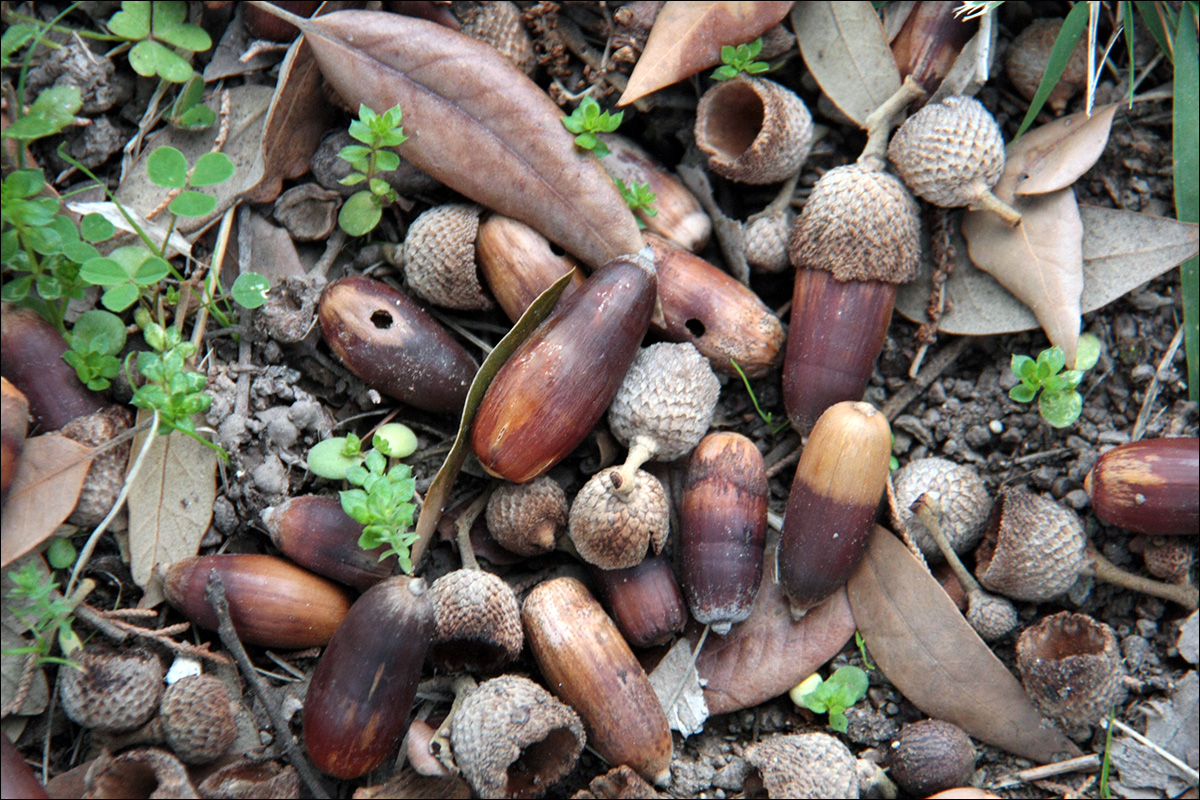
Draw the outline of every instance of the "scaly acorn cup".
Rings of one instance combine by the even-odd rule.
[[[733,181],[750,184],[766,184],[781,181],[798,171],[811,150],[813,138],[812,117],[803,101],[791,90],[773,81],[752,77],[743,73],[732,79],[714,84],[702,97],[698,105],[694,133],[697,146],[706,156],[711,170]]]
[[[375,585],[357,600],[319,661],[305,698],[303,719],[305,745],[317,769],[341,779],[354,779],[379,766],[395,750],[408,727],[410,712],[426,654],[435,629],[435,613],[424,580],[397,576]]]
[[[589,745],[612,765],[626,764],[647,780],[662,787],[669,783],[673,743],[667,719],[643,669],[612,621],[582,583],[573,578],[561,577],[540,584],[527,595],[522,614],[531,650],[550,689],[580,714],[587,729]]]
[[[873,520],[886,483],[891,445],[891,430],[884,415],[868,403],[844,401],[829,408],[816,423],[802,453],[791,489],[778,554],[778,576],[795,618],[821,602],[847,581],[863,557]]]
[[[515,351],[493,379],[478,408],[471,434],[473,451],[487,472],[515,483],[525,483],[547,472],[579,445],[603,415],[621,383],[648,328],[655,301],[658,280],[647,250],[614,259],[596,271],[576,293],[561,301],[550,317]]]
[[[712,624],[714,632],[725,635],[733,624],[745,620],[752,611],[762,577],[768,505],[768,488],[764,461],[756,446],[744,436],[731,432],[718,432],[707,435],[693,451],[687,473],[680,511],[682,582],[692,614],[700,623]]]
[[[806,434],[824,410],[840,401],[861,399],[883,343],[893,308],[897,285],[913,279],[919,263],[919,217],[916,203],[897,177],[857,163],[831,169],[819,180],[792,231],[789,247],[790,262],[797,268],[783,374],[784,403],[791,423],[798,432]]]
[[[1124,444],[1103,454],[1085,479],[1085,488],[1089,494],[1096,514],[1107,523],[1132,531],[1154,535],[1199,535],[1200,529],[1200,438],[1187,437],[1146,440]]]

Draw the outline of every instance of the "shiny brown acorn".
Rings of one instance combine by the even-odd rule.
[[[701,623],[712,624],[714,632],[725,635],[733,624],[745,620],[752,611],[762,577],[768,505],[768,489],[764,461],[756,446],[747,437],[731,432],[718,432],[707,435],[693,451],[688,467],[680,511],[682,581],[692,614]]]
[[[593,568],[591,574],[598,588],[602,600],[627,642],[634,647],[650,647],[666,643],[684,628],[688,617],[686,604],[670,563],[666,556],[661,554],[648,557],[633,567],[610,570]]]
[[[434,609],[423,580],[398,575],[373,586],[357,600],[319,661],[305,699],[303,717],[305,746],[317,769],[341,779],[354,779],[377,767],[395,751],[408,726],[410,713],[427,650],[435,628]]]
[[[523,222],[498,214],[492,214],[480,224],[475,243],[477,263],[495,299],[510,319],[515,323],[534,300],[557,280],[579,266],[578,262],[562,252],[546,238]],[[585,279],[580,269],[564,291],[560,302],[582,286]]]
[[[789,600],[793,616],[797,617],[829,596],[849,579],[863,556],[872,523],[886,484],[891,446],[891,430],[884,415],[868,403],[844,401],[832,406],[820,416],[801,454],[789,496],[778,554],[778,579]]]
[[[648,328],[657,286],[654,266],[646,250],[612,260],[592,274],[581,289],[559,303],[553,313],[515,351],[493,379],[477,410],[471,434],[472,449],[487,472],[519,484],[539,477],[572,452],[595,426],[612,400]]]
[[[1097,516],[1106,522],[1132,531],[1154,535],[1199,535],[1200,528],[1200,438],[1188,437],[1143,440],[1119,446],[1101,456],[1084,481]]]
[[[918,208],[899,178],[857,163],[831,169],[818,181],[792,231],[788,257],[797,269],[783,373],[784,403],[791,423],[798,432],[807,434],[823,411],[835,402],[861,399],[890,324],[897,284],[908,282],[915,276],[920,256]]]
[[[197,625],[212,630],[218,628],[218,619],[205,594],[210,572],[215,569],[224,581],[232,623],[242,642],[268,647],[296,649],[326,645],[350,610],[352,598],[347,590],[281,558],[256,554],[222,554],[187,558],[176,562],[166,569],[163,580],[166,599]]]
[[[960,52],[979,27],[976,21],[963,19],[961,14],[956,14],[954,6],[939,2],[916,2],[892,42],[892,50],[902,79],[910,75],[930,94],[937,91],[944,77],[948,74]]]
[[[262,518],[273,543],[289,558],[318,574],[363,591],[393,574],[394,560],[378,560],[387,546],[383,545],[372,550],[364,550],[357,545],[364,527],[345,513],[338,498],[307,495],[288,498],[278,505],[263,510]]]
[[[459,414],[478,366],[472,357],[431,317],[405,294],[379,281],[358,274],[332,282],[321,296],[318,315],[324,339],[343,364],[372,388],[417,408],[438,413]]]
[[[49,796],[29,766],[6,733],[0,731],[0,785],[4,797],[21,797],[35,800]]]
[[[0,454],[0,497],[6,498],[10,486],[16,475],[17,467],[24,444],[29,423],[28,401],[23,394],[5,378],[0,377]]]
[[[582,583],[572,578],[562,577],[541,583],[530,592],[524,603],[523,618],[531,650],[550,689],[579,713],[587,729],[589,745],[610,764],[627,764],[650,782],[664,787],[669,781],[673,743],[665,714],[642,667],[612,621]]]

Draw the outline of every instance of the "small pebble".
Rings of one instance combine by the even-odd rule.
[[[1087,492],[1081,489],[1076,489],[1067,493],[1064,499],[1069,506],[1077,511],[1081,511],[1090,505],[1090,497]]]
[[[964,437],[968,446],[974,449],[980,449],[990,444],[992,435],[988,427],[981,425],[975,425],[968,429]]]
[[[1130,377],[1133,382],[1139,384],[1148,382],[1155,376],[1156,368],[1149,364],[1140,364],[1132,370]]]
[[[1136,623],[1136,627],[1140,635],[1147,638],[1153,637],[1158,632],[1158,625],[1155,621],[1147,619],[1139,619]]]
[[[935,382],[929,388],[926,394],[926,401],[928,405],[939,405],[945,402],[947,396],[944,388],[940,382]]]
[[[1004,432],[1005,428],[1002,422],[997,419],[993,419],[988,423],[988,427],[991,432],[996,435],[1000,435]]]

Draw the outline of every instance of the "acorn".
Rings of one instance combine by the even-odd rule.
[[[806,435],[823,411],[839,401],[861,399],[890,324],[897,284],[908,282],[915,276],[920,256],[918,207],[898,178],[856,163],[828,170],[816,184],[790,235],[789,256],[796,272],[783,376],[784,405],[794,429]]]
[[[321,298],[318,315],[324,339],[346,367],[370,386],[394,398],[420,409],[438,413],[459,414],[478,366],[472,357],[418,305],[401,292],[379,281],[360,275],[338,279],[326,288]]]
[[[984,537],[976,552],[976,575],[984,587],[1015,599],[1042,602],[1064,593],[1074,582],[1085,565],[1086,535],[1076,514],[1053,501],[1020,488],[1011,487],[1002,490],[985,527]]]
[[[435,612],[435,629],[429,658],[438,668],[449,672],[494,673],[518,657],[524,644],[519,605],[515,594],[506,582],[497,575],[478,569],[459,569],[442,576],[433,583],[429,591]]]
[[[199,797],[183,763],[171,753],[158,748],[147,747],[124,752],[114,757],[106,754],[96,759],[87,770],[84,798],[94,799],[131,800],[138,798],[174,798],[193,799]]]
[[[601,599],[627,642],[633,647],[642,648],[656,646],[667,642],[684,629],[688,619],[687,608],[669,560],[662,553],[644,559],[638,564],[628,568],[608,570],[596,568],[592,570],[592,576],[598,588]]]
[[[189,764],[206,764],[215,760],[228,750],[237,737],[236,706],[223,682],[211,675],[198,674],[182,678],[167,688],[162,697],[159,714],[166,743],[183,762]]]
[[[608,134],[604,139],[611,152],[599,160],[610,176],[623,182],[630,187],[636,184],[647,184],[649,191],[657,196],[653,206],[657,213],[640,217],[646,226],[645,230],[670,240],[675,246],[694,253],[704,249],[711,235],[712,222],[697,200],[680,180],[656,162],[651,155],[631,140],[618,134]]]
[[[1123,660],[1114,632],[1109,626],[1083,614],[1063,611],[1040,620],[1038,624],[1023,631],[1017,643],[1017,667],[1027,693],[1043,715],[1063,724],[1073,738],[1087,735],[1089,729],[1126,698]]]
[[[632,479],[626,478],[620,467],[609,467],[595,474],[575,496],[569,514],[569,536],[580,556],[589,563],[604,569],[628,568],[640,563],[646,556],[648,544],[657,555],[661,551],[669,534],[669,511],[664,490],[657,478],[643,470],[637,469]]]
[[[287,800],[298,797],[300,780],[295,767],[272,760],[264,761],[241,760],[222,767],[206,777],[197,787],[200,797],[215,800]]]
[[[1096,513],[1106,523],[1137,532],[1154,535],[1200,535],[1200,438],[1189,437],[1142,440],[1121,445],[1101,455],[1083,483]]]
[[[709,168],[714,172],[736,182],[751,184],[766,184],[781,181],[797,172],[811,151],[813,136],[812,117],[803,101],[791,90],[775,82],[743,74],[731,79],[715,83],[700,99],[694,131],[697,146],[707,156]]]
[[[547,475],[525,484],[505,483],[496,488],[488,499],[486,517],[489,532],[500,545],[519,555],[532,556],[543,554],[554,549],[560,533],[566,529],[569,507],[565,493],[557,481]]]
[[[589,745],[611,765],[627,764],[649,782],[663,787],[669,783],[673,745],[667,719],[643,669],[613,623],[582,583],[567,576],[541,583],[530,592],[523,605],[523,618],[532,653],[551,691],[577,711],[586,725]]]
[[[863,557],[876,510],[885,488],[891,449],[891,432],[885,416],[868,403],[843,401],[827,409],[816,423],[801,455],[789,496],[778,554],[778,576],[795,618],[825,599],[848,580]]]
[[[55,431],[77,418],[93,414],[107,405],[100,395],[87,389],[79,380],[74,369],[61,358],[68,349],[66,341],[53,326],[31,309],[13,307],[5,302],[0,313],[0,345],[5,356],[0,363],[0,373],[26,396],[33,422],[44,431]]]
[[[0,436],[0,498],[5,498],[17,471],[17,467],[24,444],[30,419],[27,400],[23,394],[5,378],[0,377]]]
[[[751,217],[743,226],[743,241],[744,257],[751,268],[761,272],[778,273],[784,271],[789,264],[788,257],[788,236],[794,221],[794,216],[789,209],[768,211]]]
[[[783,326],[775,315],[752,290],[710,263],[652,234],[647,234],[644,239],[653,250],[658,276],[658,289],[661,308],[656,311],[651,323],[655,331],[671,341],[692,343],[711,363],[714,370],[729,375],[736,375],[735,360],[747,377],[761,377],[779,365],[785,340]]]
[[[527,75],[531,75],[538,64],[532,38],[522,22],[521,11],[514,2],[464,2],[460,0],[452,4],[452,12],[461,24],[462,33],[492,46]]]
[[[38,800],[49,796],[45,789],[6,733],[0,731],[0,791],[5,798],[26,798],[30,800]]]
[[[949,73],[962,49],[976,32],[979,26],[974,20],[963,19],[953,6],[938,2],[917,2],[905,18],[900,30],[891,41],[892,50],[901,78],[911,75],[927,93],[937,92],[945,76]]]
[[[484,682],[466,696],[454,714],[450,738],[455,761],[478,796],[482,798],[534,798],[542,796],[572,770],[582,751],[586,738],[583,724],[576,712],[529,679],[514,675],[504,675]]]
[[[210,630],[217,630],[219,620],[205,596],[210,571],[216,569],[225,583],[231,620],[239,637],[244,643],[276,648],[298,649],[326,645],[351,608],[351,595],[346,589],[278,557],[254,554],[223,554],[187,558],[174,562],[164,572],[163,587],[167,600],[194,623]]]
[[[746,759],[756,770],[769,798],[859,798],[859,788],[856,760],[847,746],[832,736],[822,733],[787,734],[774,734],[746,748]]]
[[[756,446],[747,437],[731,432],[718,432],[707,435],[693,451],[688,467],[680,509],[682,582],[692,614],[699,622],[712,625],[714,632],[724,635],[733,624],[745,620],[752,611],[762,577],[768,509],[768,488],[764,461]]]
[[[975,771],[976,755],[969,737],[959,726],[941,720],[928,719],[904,725],[898,738],[892,743],[888,753],[889,775],[908,796],[925,797],[950,788],[967,785]]]
[[[357,545],[364,527],[345,513],[338,498],[311,495],[287,498],[277,506],[265,508],[261,516],[273,543],[289,558],[313,572],[362,591],[393,574],[394,560],[379,559],[388,546],[384,545],[365,551]]]
[[[409,227],[403,248],[405,276],[409,286],[422,299],[435,305],[458,310],[485,310],[494,306],[481,285],[476,262],[476,244],[481,206],[461,203],[436,206],[422,213]]]
[[[1020,215],[991,192],[1005,168],[1005,146],[995,117],[975,98],[954,95],[939,103],[927,105],[903,123],[888,145],[888,157],[903,181],[915,195],[939,207],[994,211],[1011,224],[1019,223]]]
[[[71,654],[70,665],[60,670],[60,694],[64,710],[68,717],[81,726],[104,733],[121,733],[133,730],[146,723],[156,713],[163,690],[163,668],[157,656],[145,651],[117,651],[103,646],[91,645]]]
[[[506,315],[515,323],[538,296],[560,278],[580,266],[576,261],[539,233],[524,223],[499,214],[492,214],[480,224],[476,240],[476,255],[479,267],[489,288]],[[582,286],[585,278],[579,269],[560,297],[560,303]]]
[[[305,700],[303,717],[305,745],[315,766],[323,772],[342,779],[354,779],[376,768],[394,753],[408,726],[409,717],[427,650],[435,630],[435,611],[423,580],[397,576],[375,585],[357,600],[323,654],[312,677]]]
[[[1020,94],[1028,100],[1033,100],[1049,61],[1064,22],[1062,18],[1043,18],[1034,20],[1013,40],[1005,54],[1005,68],[1010,81]],[[1046,104],[1056,113],[1061,113],[1073,95],[1086,86],[1087,76],[1086,37],[1081,37],[1069,56],[1065,68],[1046,100]]]
[[[914,505],[918,499],[927,494],[939,502],[942,528],[955,552],[964,553],[974,548],[981,538],[991,509],[991,498],[978,472],[968,465],[960,465],[946,459],[931,457],[913,461],[893,473],[896,506],[891,512],[896,527],[906,531],[925,557],[936,560],[942,557],[941,550],[915,513]]]
[[[477,409],[471,433],[472,448],[486,472],[518,484],[539,477],[572,452],[595,426],[614,396],[648,327],[657,285],[654,266],[646,250],[612,260],[592,274],[581,289],[559,303],[552,314],[514,352],[493,379]]]
[[[592,779],[585,789],[581,789],[571,796],[572,800],[658,800],[662,796],[627,765],[619,765]]]

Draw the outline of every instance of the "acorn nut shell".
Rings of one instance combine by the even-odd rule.
[[[743,73],[732,79],[716,83],[702,96],[698,106],[694,132],[697,146],[708,158],[709,169],[731,180],[749,184],[766,184],[781,181],[797,172],[811,151],[813,135],[812,117],[803,101],[791,90],[773,81],[752,77]]]
[[[607,134],[604,141],[611,151],[599,161],[609,175],[631,187],[637,184],[647,184],[649,191],[657,195],[653,205],[658,214],[639,216],[646,225],[645,230],[663,237],[684,250],[697,252],[705,247],[711,234],[712,222],[699,203],[678,178],[663,168],[644,150],[631,140],[618,134]]]
[[[860,793],[855,759],[844,743],[823,732],[785,735],[778,734],[770,736],[746,749],[746,760],[758,771],[769,798],[858,798]]]
[[[363,591],[393,574],[394,559],[379,560],[387,546],[364,550],[357,545],[364,526],[346,514],[337,498],[311,495],[288,498],[278,505],[263,510],[261,516],[273,543],[289,558],[315,573]]]
[[[1028,100],[1032,100],[1035,96],[1064,22],[1062,18],[1041,18],[1033,21],[1013,40],[1005,54],[1005,68],[1011,84]],[[1086,37],[1081,37],[1070,54],[1062,74],[1045,101],[1054,112],[1062,112],[1073,95],[1086,85],[1087,75]]]
[[[888,752],[889,775],[908,796],[924,797],[950,788],[967,785],[975,770],[976,757],[974,748],[968,735],[956,725],[940,720],[928,719],[905,725]]]
[[[596,568],[592,570],[592,576],[604,603],[625,639],[632,647],[641,648],[664,644],[684,629],[688,619],[687,608],[669,559],[663,554],[648,557],[633,567],[609,570]]]

